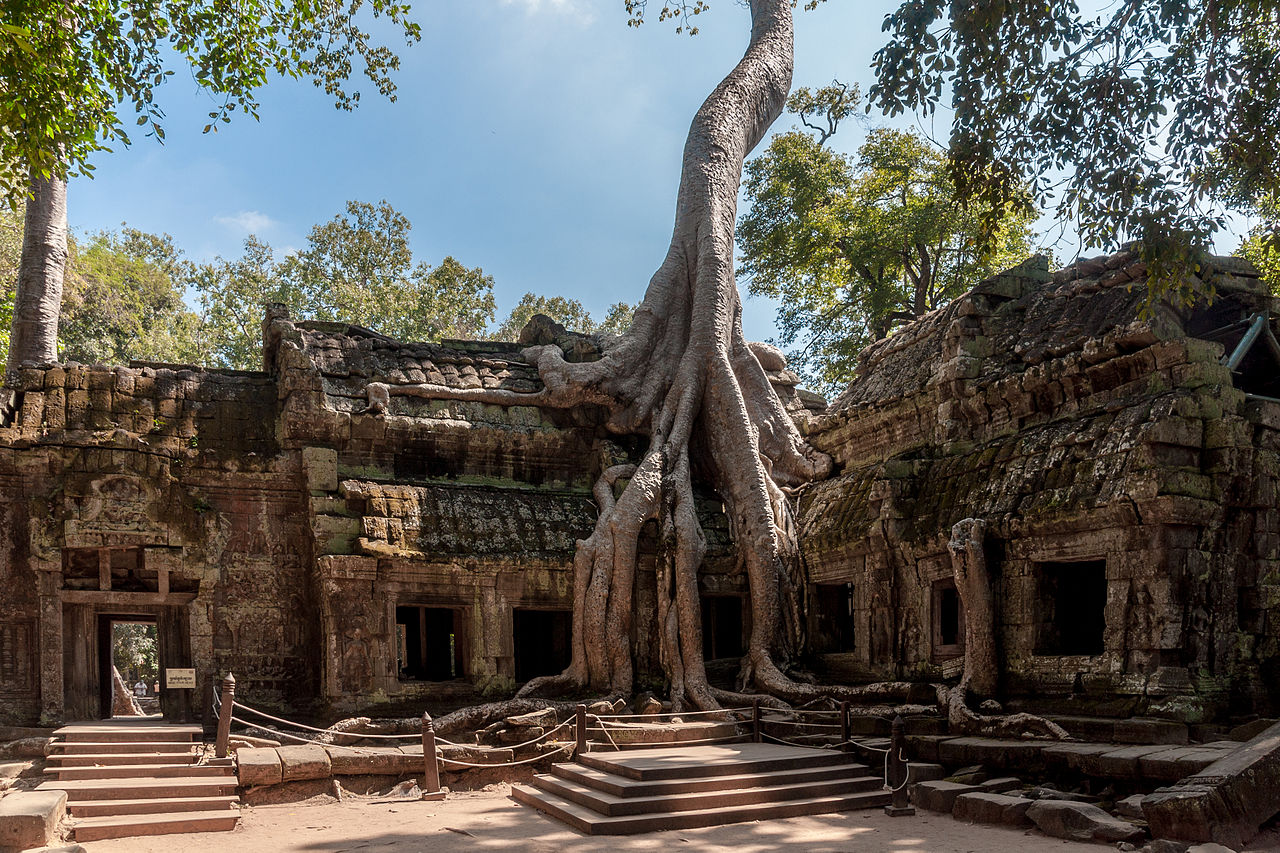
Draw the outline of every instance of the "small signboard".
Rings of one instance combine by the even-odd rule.
[[[195,668],[165,668],[166,686],[169,689],[192,689],[196,687]]]

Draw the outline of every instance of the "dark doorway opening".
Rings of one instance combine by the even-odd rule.
[[[159,715],[160,647],[156,619],[143,616],[101,615],[98,620],[100,716],[105,719],[117,716]]]
[[[449,608],[435,608],[412,605],[396,606],[398,678],[402,681],[444,681],[465,677],[465,645],[461,619],[462,611]]]
[[[702,596],[701,601],[704,660],[741,657],[744,651],[743,636],[743,598],[739,596]]]
[[[963,614],[960,599],[953,579],[948,578],[937,581],[933,584],[931,601],[932,643],[932,652],[935,659],[944,659],[958,656],[963,653]]]
[[[852,583],[818,584],[815,589],[816,623],[812,642],[815,652],[852,652],[855,648],[855,637],[853,617],[853,604],[854,588]]]
[[[572,615],[570,611],[559,610],[514,609],[513,614],[514,662],[516,682],[525,682],[538,676],[559,674],[569,665],[571,657],[571,633]]]
[[[1074,562],[1045,562],[1036,565],[1038,586],[1037,643],[1035,654],[1048,656],[1063,655],[1098,655],[1104,651],[1105,635],[1105,608],[1107,596],[1106,560],[1093,560]]]

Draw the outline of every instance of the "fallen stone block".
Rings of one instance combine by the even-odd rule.
[[[13,792],[0,800],[0,849],[12,848],[18,850],[46,846],[57,840],[57,828],[66,813],[67,794],[62,790]]]
[[[275,748],[258,748],[250,747],[236,750],[237,769],[239,785],[248,787],[279,784],[282,780],[282,768],[280,756]]]
[[[1114,746],[1109,744],[1081,743],[1075,744],[1053,744],[1042,749],[1041,755],[1046,765],[1052,768],[1064,768],[1083,772],[1083,763],[1086,759],[1116,750]]]
[[[914,786],[912,802],[919,807],[934,811],[949,813],[953,811],[956,798],[962,794],[982,791],[978,786],[944,781],[930,781],[920,783]]]
[[[1029,826],[1033,823],[1027,816],[1027,811],[1036,801],[995,793],[976,792],[959,795],[955,800],[952,814],[956,819],[974,823],[993,824],[1015,827]]]
[[[554,727],[557,723],[556,711],[552,708],[546,708],[541,710],[505,718],[506,725],[516,727],[536,727],[547,728]]]
[[[1232,849],[1216,843],[1210,842],[1211,843],[1198,844],[1187,848],[1187,853],[1237,853]]]
[[[1016,777],[998,777],[979,783],[979,785],[984,791],[992,793],[1001,793],[1018,788],[1022,786],[1021,780]]]
[[[1119,816],[1131,818],[1143,819],[1143,814],[1141,805],[1144,795],[1140,794],[1135,794],[1115,802],[1115,811]]]
[[[1081,841],[1095,841],[1109,843],[1125,841],[1134,842],[1144,839],[1145,833],[1140,828],[1112,816],[1098,807],[1091,804],[1058,800],[1037,800],[1027,811],[1027,815],[1041,831],[1050,836]]]
[[[309,780],[326,778],[332,775],[330,758],[325,749],[317,745],[283,746],[275,750],[279,755],[282,772],[282,778],[284,782]]]
[[[24,851],[22,853],[88,853],[82,845],[73,843],[65,845],[42,847]]]
[[[419,774],[423,772],[424,765],[420,749],[418,755],[409,755],[397,749],[355,751],[348,749],[329,749],[332,775],[390,775],[397,776],[410,773]]]
[[[32,737],[13,740],[6,744],[0,744],[0,756],[12,758],[43,758],[49,754],[51,738],[45,737]]]
[[[908,780],[913,784],[920,782],[942,780],[947,776],[946,768],[939,764],[920,762],[908,762]]]

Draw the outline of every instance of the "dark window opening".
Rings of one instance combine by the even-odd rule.
[[[813,648],[819,652],[847,652],[855,649],[854,612],[854,587],[852,583],[820,584],[815,587],[816,622],[813,639]]]
[[[63,549],[63,585],[68,589],[125,591],[132,592],[158,592],[157,572],[154,568],[148,571],[144,564],[143,549],[139,547],[82,548]]]
[[[461,628],[462,610],[409,605],[396,606],[397,656],[399,680],[426,681],[443,681],[465,677],[463,638]]]
[[[956,657],[963,653],[964,637],[964,619],[963,608],[953,579],[948,578],[937,581],[933,584],[931,600],[932,648],[933,657],[941,659]]]
[[[1036,655],[1098,655],[1104,651],[1105,609],[1107,595],[1106,560],[1092,560],[1076,562],[1045,562],[1036,565],[1038,591],[1038,602]]]
[[[740,657],[744,653],[743,638],[743,599],[738,596],[703,596],[701,600],[704,659],[709,660]]]
[[[540,610],[516,609],[513,613],[514,662],[516,682],[525,682],[538,676],[559,674],[570,664],[572,613],[565,610]]]

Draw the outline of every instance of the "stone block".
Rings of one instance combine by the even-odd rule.
[[[909,762],[909,779],[911,783],[942,780],[946,778],[947,772],[944,766],[936,763],[914,762]]]
[[[246,786],[274,785],[282,782],[282,766],[280,756],[274,748],[241,748],[236,751],[239,785]]]
[[[336,491],[338,487],[337,452],[331,448],[317,447],[303,447],[302,452],[304,468],[307,474],[308,488],[313,491],[330,492]]]
[[[1106,843],[1140,841],[1146,836],[1142,829],[1112,816],[1098,807],[1090,804],[1068,801],[1054,801],[1038,800],[1025,813],[1043,833],[1051,836],[1086,842],[1094,841]]]
[[[1140,774],[1144,778],[1162,782],[1175,782],[1199,772],[1222,756],[1222,752],[1218,750],[1190,747],[1182,747],[1153,753],[1139,759]]]
[[[1135,794],[1116,801],[1114,809],[1118,816],[1139,819],[1143,819],[1143,814],[1141,805],[1144,795],[1140,794]]]
[[[323,747],[316,745],[283,746],[275,750],[279,755],[282,772],[282,781],[286,782],[325,778],[332,775],[330,756]]]
[[[1030,826],[1032,822],[1026,812],[1036,801],[997,793],[974,792],[960,795],[954,800],[953,815],[956,819],[974,823],[993,824],[1016,827]]]
[[[1083,767],[1085,760],[1112,751],[1116,748],[1109,744],[1101,744],[1083,743],[1069,744],[1057,744],[1043,748],[1042,757],[1047,766],[1053,768],[1073,770],[1083,772]]]
[[[48,791],[26,791],[11,793],[0,800],[0,849],[25,850],[29,848],[46,846],[57,840],[57,828],[66,813],[67,792],[52,790]]]
[[[425,770],[420,748],[417,755],[407,754],[396,748],[381,750],[367,750],[355,751],[347,749],[332,748],[328,750],[333,775],[391,775],[420,774]]]
[[[919,807],[939,812],[952,813],[957,797],[963,794],[982,792],[978,786],[942,781],[929,781],[920,783],[914,786],[912,802]]]
[[[1018,788],[1022,786],[1021,780],[1016,777],[1000,777],[989,779],[978,784],[984,791],[992,793],[1001,793]]]

